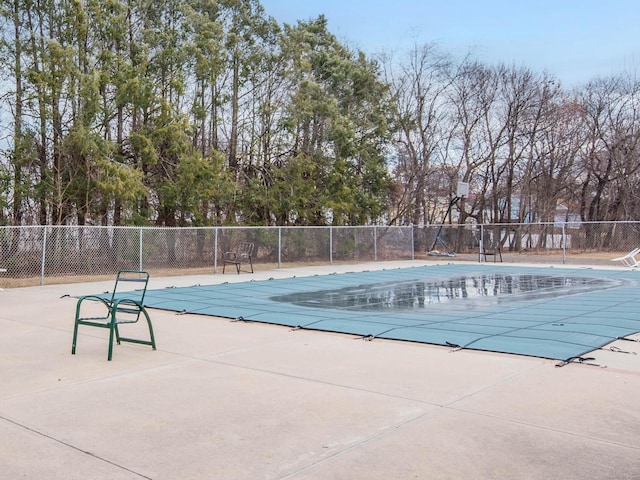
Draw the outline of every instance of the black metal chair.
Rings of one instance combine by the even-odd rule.
[[[223,258],[223,275],[227,264],[234,264],[239,275],[241,271],[241,265],[248,262],[250,266],[250,271],[243,270],[247,273],[254,273],[252,262],[252,259],[254,247],[254,243],[244,242],[240,242],[237,246],[235,251],[225,252]]]
[[[499,243],[491,242],[487,241],[480,245],[479,254],[479,262],[487,261],[487,256],[493,256],[493,261],[495,264],[499,258],[499,262],[503,262],[501,252],[501,248]]]

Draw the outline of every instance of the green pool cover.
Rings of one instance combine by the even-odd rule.
[[[356,335],[372,339],[379,338],[418,342],[462,348],[524,355],[568,361],[576,359],[615,340],[640,331],[640,297],[638,293],[638,272],[630,270],[604,270],[469,264],[457,264],[406,268],[294,278],[161,289],[148,291],[145,303],[148,307],[167,310]]]

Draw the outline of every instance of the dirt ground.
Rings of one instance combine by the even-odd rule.
[[[569,252],[565,255],[561,252],[551,251],[553,252],[502,252],[502,262],[507,263],[535,263],[562,266],[620,266],[620,264],[612,263],[611,259],[621,256],[628,252]],[[45,276],[44,281],[39,277],[13,278],[7,273],[0,273],[0,288],[17,288],[30,286],[62,284],[110,280],[114,278],[115,274],[105,275],[79,275]],[[219,265],[215,272],[213,267],[195,268],[178,268],[148,269],[154,277],[165,277],[191,275],[222,274],[222,267]],[[478,253],[470,253],[450,255],[430,255],[425,252],[416,254],[416,259],[428,262],[479,262]],[[298,262],[281,264],[281,269],[309,266],[326,265],[326,263],[314,262]],[[254,265],[255,271],[265,271],[278,269],[278,265],[274,263],[262,263],[258,261]],[[499,257],[488,256],[486,260],[489,264],[494,261],[499,262]],[[333,262],[333,264],[357,263],[359,262]],[[236,273],[227,271],[227,275]]]

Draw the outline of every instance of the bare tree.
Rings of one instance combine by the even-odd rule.
[[[487,212],[492,212],[489,221],[496,221],[498,217],[498,206],[490,204],[489,197],[497,198],[498,194],[494,182],[495,176],[496,160],[500,146],[504,143],[505,126],[496,123],[496,110],[498,106],[499,78],[495,70],[487,67],[475,61],[471,60],[465,62],[455,74],[450,95],[450,102],[455,113],[453,140],[450,146],[452,165],[462,181],[470,183],[473,194],[469,199],[470,205],[466,209],[464,203],[460,205],[461,211],[466,212],[463,217],[472,216],[479,222],[484,222]]]
[[[437,184],[439,167],[446,159],[450,137],[450,112],[446,105],[447,98],[446,93],[452,81],[450,57],[431,44],[421,46],[415,45],[401,62],[397,63],[388,55],[385,59],[385,80],[391,85],[394,110],[393,127],[395,131],[395,143],[397,154],[394,163],[394,173],[398,183],[397,195],[390,223],[411,223],[417,225],[426,225],[433,222],[437,209],[437,200],[442,191],[433,187]]]
[[[583,112],[586,132],[588,136],[586,146],[582,155],[581,165],[586,174],[581,201],[582,206],[581,213],[583,220],[601,221],[637,218],[637,200],[638,172],[640,168],[640,124],[639,119],[640,95],[640,83],[620,76],[590,82],[578,98]]]

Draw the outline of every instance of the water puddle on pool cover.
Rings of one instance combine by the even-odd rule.
[[[533,300],[552,298],[610,288],[622,285],[621,281],[611,279],[580,276],[517,274],[480,274],[452,277],[446,279],[377,283],[354,286],[337,289],[298,293],[271,297],[274,301],[290,303],[305,307],[374,311],[397,310],[414,310],[439,305],[466,308],[514,301]]]

